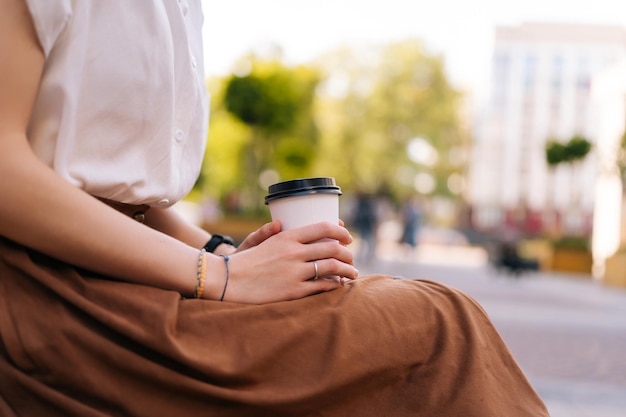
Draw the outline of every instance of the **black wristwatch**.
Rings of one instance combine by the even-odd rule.
[[[223,243],[233,246],[235,246],[234,242],[232,238],[228,236],[224,236],[217,234],[213,234],[210,240],[204,245],[204,249],[208,252],[214,252],[219,245]]]

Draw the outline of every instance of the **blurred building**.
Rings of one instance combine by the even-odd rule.
[[[596,275],[603,275],[605,261],[613,255],[620,248],[626,248],[626,207],[624,207],[626,184],[622,183],[621,174],[618,164],[622,139],[626,133],[626,59],[621,61],[594,75],[592,82],[592,105],[597,136],[596,141],[597,163],[593,233],[592,248]],[[622,275],[626,274],[623,270]]]
[[[503,26],[495,29],[490,98],[475,132],[469,183],[472,225],[480,229],[492,229],[507,226],[529,234],[543,234],[557,231],[562,234],[590,236],[593,222],[595,184],[599,169],[597,149],[599,115],[592,106],[591,84],[594,76],[626,58],[626,29],[620,26],[607,26],[568,24],[526,23],[515,27]],[[578,166],[559,166],[551,170],[546,162],[545,146],[548,139],[566,142],[575,135],[581,135],[594,144],[590,153]]]

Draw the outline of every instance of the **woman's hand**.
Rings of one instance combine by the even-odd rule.
[[[328,223],[320,223],[280,232],[280,222],[272,222],[265,225],[247,237],[234,254],[230,255],[229,268],[230,277],[224,300],[229,301],[258,304],[296,299],[321,292],[328,291],[341,287],[346,279],[354,279],[358,277],[358,271],[353,267],[353,254],[346,246],[352,242],[352,237],[344,227]],[[316,271],[316,263],[318,278],[331,277],[328,279],[315,279]]]

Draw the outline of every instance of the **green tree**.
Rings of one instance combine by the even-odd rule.
[[[569,141],[566,146],[567,154],[566,161],[572,164],[579,162],[585,159],[585,158],[590,151],[592,146],[590,142],[584,137],[580,135],[574,135]]]
[[[591,150],[591,143],[584,137],[580,135],[574,135],[568,142],[564,144],[552,139],[546,142],[546,161],[550,167],[555,167],[563,163],[574,164],[583,160]]]
[[[243,204],[258,210],[261,206],[263,189],[259,186],[259,175],[266,170],[275,171],[280,178],[306,175],[314,159],[318,133],[312,113],[314,91],[319,79],[317,73],[309,68],[301,67],[290,68],[277,61],[265,61],[253,60],[251,72],[242,76],[232,75],[225,80],[223,94],[223,107],[239,124],[244,126],[249,133],[246,141],[238,149],[241,171],[244,181],[238,185],[241,192],[249,197],[249,201]]]
[[[452,196],[446,182],[452,173],[464,174],[464,165],[447,157],[452,151],[466,149],[469,137],[460,117],[461,94],[453,88],[447,78],[442,57],[428,53],[419,41],[411,40],[362,51],[346,49],[339,50],[320,59],[318,64],[327,77],[320,117],[323,128],[325,153],[328,157],[317,162],[329,172],[333,171],[352,187],[372,192],[384,188],[396,198],[415,193],[414,179],[421,171],[431,175],[436,185],[431,194]],[[424,138],[435,151],[438,160],[427,163],[412,160],[407,149],[414,138]]]
[[[546,144],[546,162],[550,168],[555,168],[566,160],[567,156],[567,150],[566,146],[559,142],[551,139]]]
[[[584,137],[577,134],[570,138],[567,143],[562,143],[555,139],[551,139],[546,142],[545,149],[546,162],[552,171],[553,181],[553,188],[556,180],[554,172],[558,166],[565,164],[569,165],[571,172],[572,179],[571,183],[574,184],[576,175],[579,174],[579,165],[586,157],[590,151],[592,146],[591,142]],[[575,206],[579,204],[579,188],[575,186],[570,187],[571,193],[571,200]],[[552,210],[555,211],[553,199],[555,192],[548,190],[548,195],[552,197],[551,202]],[[557,235],[560,235],[560,225],[555,225]]]
[[[249,73],[215,80],[211,83],[212,105],[210,132],[202,185],[219,197],[241,189],[245,206],[256,207],[263,200],[258,183],[259,173],[269,170],[276,171],[281,179],[313,175],[328,175],[337,177],[343,190],[385,191],[398,200],[415,193],[414,178],[421,172],[427,172],[435,178],[436,187],[432,194],[450,195],[446,182],[451,173],[463,173],[464,167],[458,158],[448,158],[452,153],[467,147],[469,136],[459,115],[462,96],[447,81],[442,57],[427,53],[418,41],[408,41],[392,45],[360,49],[350,48],[331,52],[309,66],[289,67],[275,60],[265,61],[252,59]],[[410,159],[406,148],[417,137],[424,138],[438,155],[437,161],[429,164]]]

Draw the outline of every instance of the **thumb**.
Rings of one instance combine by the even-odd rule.
[[[242,251],[258,245],[270,237],[276,234],[281,231],[281,226],[280,221],[276,220],[265,224],[257,230],[248,235],[245,240],[241,243],[237,249],[237,251]]]

